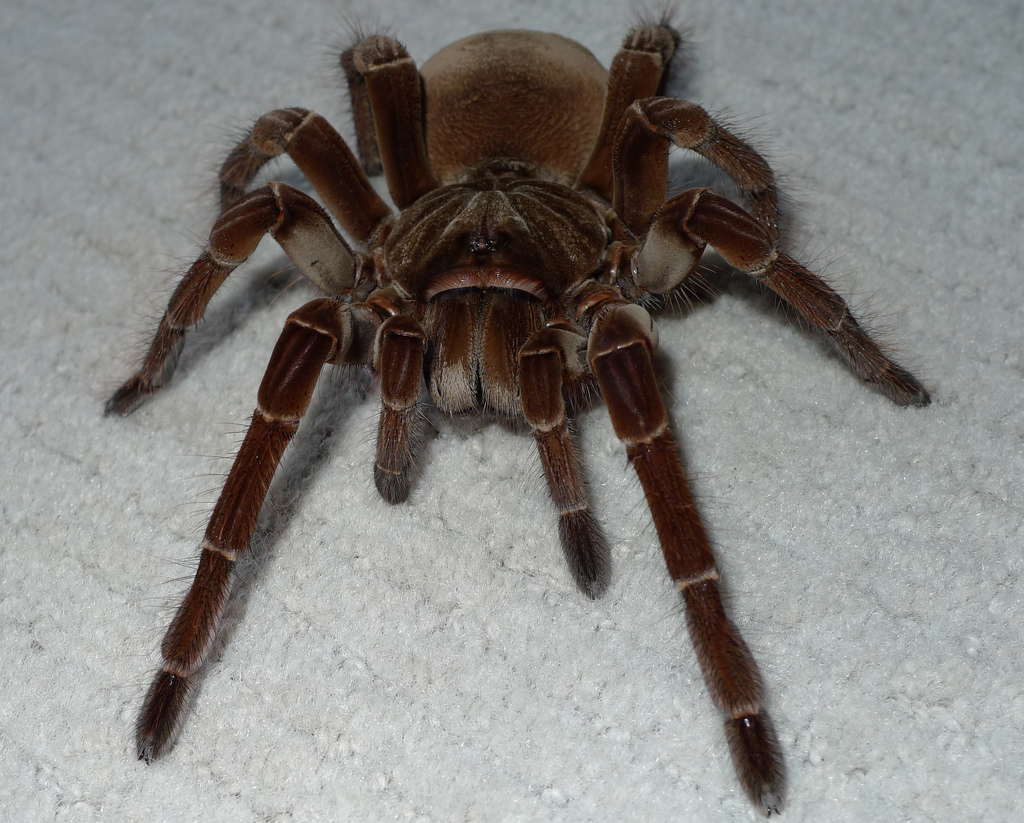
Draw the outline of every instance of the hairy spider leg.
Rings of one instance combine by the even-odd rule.
[[[329,362],[343,362],[354,341],[366,333],[355,330],[355,324],[376,325],[376,315],[366,310],[354,312],[342,298],[320,298],[302,306],[289,317],[271,357],[261,385],[249,430],[235,459],[204,536],[199,566],[192,584],[167,631],[161,647],[163,663],[148,692],[136,726],[138,757],[148,762],[158,757],[174,739],[196,678],[212,646],[230,594],[232,568],[239,557],[248,550],[273,475],[306,410],[323,366]]]
[[[357,132],[357,144],[365,167],[372,170],[378,165],[383,170],[392,198],[399,209],[404,210],[425,194],[438,186],[427,151],[423,120],[422,81],[414,60],[396,39],[382,35],[370,35],[342,55],[341,62],[348,78]],[[370,121],[373,125],[371,140]]]
[[[127,415],[169,380],[188,329],[198,324],[215,292],[227,278],[254,250],[265,232],[271,232],[301,272],[327,293],[336,294],[352,285],[353,254],[318,204],[296,189],[276,182],[245,195],[245,188],[265,162],[287,151],[313,185],[342,227],[360,243],[380,230],[392,212],[374,190],[346,144],[322,117],[298,108],[274,111],[259,119],[247,137],[230,153],[221,170],[222,214],[213,226],[208,244],[174,290],[147,353],[137,371],[109,398],[105,413]],[[290,234],[301,235],[303,244],[319,236],[321,245],[312,249],[315,254],[303,256],[301,250],[284,247]]]
[[[534,333],[519,352],[520,385],[523,415],[533,431],[549,492],[560,513],[559,536],[568,565],[579,588],[590,598],[598,598],[607,588],[611,571],[608,547],[588,502],[578,455],[569,431],[564,392],[565,384],[580,380],[586,373],[586,337],[576,330],[553,324]]]
[[[244,195],[248,186],[262,167],[274,158],[286,153],[312,185],[326,207],[348,235],[360,243],[368,241],[391,215],[391,209],[376,192],[346,143],[328,121],[314,112],[299,108],[290,108],[269,112],[258,119],[248,134],[227,157],[219,172],[222,212],[232,208]]]
[[[758,220],[731,201],[706,189],[693,189],[672,198],[656,214],[638,258],[638,282],[655,284],[653,290],[666,292],[678,285],[695,265],[706,245],[712,246],[729,265],[750,276],[773,292],[834,349],[860,379],[875,387],[897,405],[923,406],[931,402],[927,390],[910,372],[885,355],[880,345],[865,332],[842,297],[820,278],[779,250],[777,242]]]
[[[577,190],[591,189],[597,192],[608,202],[612,201],[614,192],[613,173],[613,149],[618,129],[627,109],[636,101],[661,92],[665,75],[679,44],[680,36],[673,28],[663,25],[641,25],[629,32],[610,66],[602,120],[592,154],[575,185]]]
[[[653,216],[666,200],[668,177],[668,150],[670,143],[698,154],[730,176],[750,202],[751,212],[773,240],[779,237],[779,206],[774,174],[766,161],[747,143],[729,131],[697,104],[672,98],[652,97],[636,102],[628,108],[619,126],[613,151],[614,187],[613,206],[626,225],[638,236],[645,234]]]
[[[414,466],[415,427],[418,421],[417,406],[421,391],[426,336],[419,322],[412,317],[397,315],[385,319],[378,332],[374,367],[380,378],[381,411],[378,424],[374,473],[376,487],[385,501],[395,504],[405,501],[409,494]]]
[[[683,595],[689,632],[709,693],[725,717],[726,734],[737,775],[746,793],[764,814],[778,813],[783,795],[783,763],[773,728],[761,705],[762,682],[758,668],[743,639],[727,618],[720,596],[715,557],[685,477],[653,368],[653,325],[644,310],[630,302],[610,300],[596,307],[587,357],[603,396],[616,434],[625,445],[648,502],[670,576]]]

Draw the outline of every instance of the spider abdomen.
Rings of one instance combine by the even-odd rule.
[[[489,32],[468,37],[442,49],[421,67],[426,99],[425,131],[428,151],[435,174],[442,183],[456,182],[483,161],[506,158],[545,168],[569,186],[583,169],[600,127],[608,73],[584,46],[556,34],[518,30]]]

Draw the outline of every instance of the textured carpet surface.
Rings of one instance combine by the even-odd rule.
[[[389,0],[176,2],[13,0],[0,15],[0,454],[0,818],[7,820],[341,820],[494,821],[753,820],[732,773],[720,722],[703,686],[638,486],[600,406],[577,418],[593,502],[611,543],[615,580],[602,600],[585,600],[566,573],[531,437],[493,424],[472,432],[436,420],[409,503],[389,508],[374,492],[371,469],[377,399],[367,383],[329,374],[271,492],[256,547],[176,748],[155,765],[136,762],[131,730],[174,605],[195,568],[198,538],[252,409],[261,374],[286,315],[313,294],[270,241],[229,282],[188,344],[171,385],[127,420],[102,417],[103,400],[131,370],[180,272],[201,245],[214,216],[214,170],[243,127],[264,111],[291,105],[316,108],[352,137],[334,56],[349,39],[345,20],[390,28],[421,62],[451,40],[489,28],[533,28],[575,36],[607,65],[631,20],[624,4]],[[1019,813],[1024,731],[1022,500],[1024,473],[1024,110],[1020,95],[1022,10],[1018,0],[867,2],[693,0],[678,15],[691,25],[691,63],[672,88],[736,123],[777,167],[793,220],[789,248],[823,272],[934,391],[929,408],[901,410],[864,386],[742,278],[710,274],[718,297],[663,317],[658,367],[693,484],[721,560],[729,607],[760,663],[788,769],[786,821],[1010,820]],[[682,164],[673,182],[703,179],[703,169]],[[295,168],[282,162],[275,175],[299,185]]]

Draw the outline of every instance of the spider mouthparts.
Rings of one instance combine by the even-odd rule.
[[[518,270],[500,266],[477,266],[471,265],[451,268],[436,276],[421,293],[421,299],[424,304],[443,292],[468,288],[494,288],[507,289],[525,292],[546,303],[551,299],[548,291],[540,281]]]

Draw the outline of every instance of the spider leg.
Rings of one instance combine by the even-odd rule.
[[[355,67],[354,60],[355,45],[345,50],[340,54],[339,63],[346,76],[354,128],[356,135],[356,146],[362,167],[367,174],[378,174],[382,172],[382,163],[373,120],[373,115],[364,75]],[[361,37],[359,42],[366,38]]]
[[[734,203],[706,189],[693,189],[672,198],[656,214],[637,260],[637,283],[646,289],[649,281],[653,286],[652,291],[669,291],[681,282],[696,263],[706,244],[716,249],[726,262],[749,275],[772,291],[828,342],[859,378],[876,387],[898,405],[927,405],[930,399],[927,390],[911,373],[887,357],[879,344],[862,329],[846,302],[819,277],[779,250],[775,239],[761,223]]]
[[[657,94],[661,87],[663,76],[677,48],[680,35],[667,25],[642,25],[630,31],[610,67],[602,121],[591,157],[576,183],[575,189],[596,189],[608,202],[613,198],[612,154],[617,129],[628,107],[638,100]]]
[[[139,369],[108,399],[105,414],[128,414],[169,379],[188,328],[198,323],[213,295],[231,273],[253,253],[263,236],[269,232],[301,272],[327,294],[341,294],[355,284],[355,259],[351,250],[320,206],[309,196],[285,184],[271,183],[248,194],[219,218],[213,226],[207,246],[179,283],[159,324],[150,348]]]
[[[213,512],[203,540],[200,563],[193,582],[164,637],[162,645],[163,666],[154,679],[136,725],[138,756],[148,762],[162,754],[173,740],[197,674],[211,648],[230,593],[232,568],[236,560],[247,550],[275,470],[309,403],[324,363],[345,361],[352,341],[366,332],[357,327],[377,322],[371,311],[353,310],[338,298],[320,298],[304,305],[290,316],[272,355],[258,394],[258,402],[250,425]]]
[[[588,360],[607,405],[616,435],[624,443],[648,502],[670,575],[683,595],[689,632],[710,696],[725,715],[726,734],[736,771],[744,790],[761,811],[769,815],[779,810],[783,792],[783,767],[777,739],[767,714],[760,707],[762,684],[758,668],[738,631],[730,624],[721,602],[715,558],[680,463],[664,404],[657,386],[652,360],[656,337],[649,315],[637,305],[610,301],[597,308],[588,348]]]
[[[550,494],[560,513],[559,534],[566,560],[579,588],[590,598],[598,598],[608,586],[610,567],[607,545],[588,503],[578,456],[569,432],[563,390],[564,382],[579,379],[586,371],[585,357],[586,337],[569,329],[550,326],[533,334],[519,352],[519,369],[522,409],[526,420],[532,428]]]
[[[778,237],[779,207],[774,175],[768,164],[752,147],[719,124],[701,106],[674,98],[652,97],[635,103],[626,111],[617,133],[613,152],[614,184],[613,204],[616,211],[637,236],[645,233],[654,213],[664,203],[667,193],[669,142],[697,153],[729,175],[749,199],[752,213],[773,239]]]
[[[380,494],[389,503],[396,504],[405,501],[410,491],[414,462],[415,427],[417,422],[417,404],[421,391],[426,336],[418,321],[409,316],[395,315],[385,320],[378,331],[374,361],[375,370],[380,374],[381,414],[379,419],[374,472],[375,483]]]
[[[310,182],[330,212],[350,236],[360,242],[365,242],[391,213],[390,209],[375,191],[348,146],[326,119],[312,112],[297,107],[270,112],[260,117],[249,133],[228,156],[220,171],[222,213],[226,212],[237,204],[245,194],[246,188],[264,164],[286,152]]]
[[[372,35],[363,39],[342,56],[342,64],[348,76],[355,107],[357,130],[365,131],[365,107],[369,106],[374,124],[376,149],[393,199],[399,209],[404,210],[424,194],[438,186],[427,152],[423,121],[423,104],[420,75],[412,58],[398,41],[384,35]],[[363,153],[364,161],[375,162],[371,148],[369,156]],[[361,137],[359,145],[362,154],[365,140]]]

